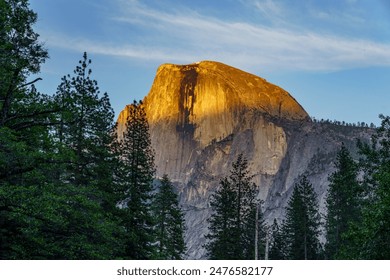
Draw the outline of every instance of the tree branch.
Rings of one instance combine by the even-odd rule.
[[[32,118],[41,115],[49,114],[54,113],[60,112],[63,109],[58,108],[56,109],[47,110],[41,111],[36,111],[32,113],[24,115],[16,115],[6,118],[8,119],[4,122],[7,123],[13,120],[17,119],[28,118]]]
[[[16,130],[16,131],[32,127],[37,126],[52,126],[61,124],[61,122],[39,122],[31,121],[29,122],[23,122],[13,125],[9,126],[9,128]]]
[[[35,83],[36,82],[40,80],[41,80],[43,79],[39,77],[34,80],[25,84],[19,86],[19,88],[27,86]]]

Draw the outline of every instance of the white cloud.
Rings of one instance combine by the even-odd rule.
[[[97,42],[84,39],[80,40],[58,37],[48,43],[54,42],[57,46],[108,55],[128,57],[133,59],[150,60],[179,63],[189,63],[204,59],[221,61],[239,67],[250,70],[267,67],[276,70],[283,69],[292,70],[329,71],[356,67],[379,66],[390,66],[390,45],[372,41],[353,38],[345,38],[334,35],[326,35],[305,30],[298,31],[285,28],[275,28],[243,22],[233,22],[203,15],[188,10],[160,11],[140,4],[136,1],[127,2],[121,1],[121,14],[114,18],[114,23],[119,21],[126,24],[131,28],[135,26],[143,29],[142,42],[130,42],[120,45],[107,42]],[[259,4],[265,13],[280,13],[282,8],[278,6],[272,0],[263,0],[254,2]]]
[[[278,16],[282,14],[284,9],[283,8],[279,3],[273,0],[254,0],[253,3],[254,7],[263,14],[270,17]]]

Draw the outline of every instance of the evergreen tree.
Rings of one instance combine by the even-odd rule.
[[[107,217],[98,203],[88,198],[89,194],[69,186],[60,186],[46,183],[40,185],[18,186],[3,185],[0,190],[0,207],[4,215],[0,222],[1,230],[0,259],[112,259],[118,256],[122,245],[115,235],[119,226]]]
[[[209,228],[210,233],[206,237],[208,241],[205,246],[209,259],[237,259],[234,249],[237,241],[234,231],[234,224],[235,210],[234,206],[236,198],[236,194],[227,178],[225,178],[220,181],[220,187],[211,197],[210,204],[213,210],[213,213],[211,217],[208,221],[210,223]]]
[[[153,202],[154,215],[156,223],[156,232],[158,245],[157,252],[158,258],[165,259],[182,259],[183,255],[185,252],[186,248],[184,240],[184,232],[185,228],[184,221],[184,215],[179,206],[177,195],[174,191],[173,186],[167,175],[164,175],[161,181],[158,192],[155,196]]]
[[[56,114],[62,109],[51,97],[38,93],[33,85],[38,79],[27,81],[30,76],[39,72],[40,65],[47,57],[47,52],[38,41],[38,35],[31,29],[38,16],[28,8],[28,1],[18,0],[0,0],[0,15],[2,26],[0,33],[0,166],[0,259],[84,259],[113,258],[121,247],[115,238],[115,224],[100,207],[100,196],[93,189],[76,187],[62,175],[72,157],[66,156],[73,153],[71,149],[61,149],[53,135],[54,130],[53,125],[57,124]]]
[[[286,251],[285,253],[286,244],[283,235],[282,231],[276,219],[274,219],[274,221],[271,227],[271,235],[269,247],[269,259],[274,260],[282,260],[286,259]]]
[[[242,228],[243,258],[244,259],[264,259],[265,257],[266,225],[263,216],[263,212],[261,211],[261,207],[262,203],[259,201],[252,206],[252,210],[244,220]]]
[[[37,15],[29,7],[27,0],[0,0],[0,21],[2,26],[0,30],[0,133],[1,137],[0,148],[1,153],[0,164],[0,179],[16,179],[19,175],[32,170],[47,159],[39,149],[42,144],[47,145],[47,130],[48,122],[47,117],[52,111],[52,105],[49,97],[39,94],[32,85],[39,80],[27,81],[30,76],[39,72],[40,66],[48,56],[47,52],[38,40],[39,35],[33,31],[33,26],[37,19]]]
[[[111,246],[111,253],[101,257],[115,256],[114,252],[121,252],[121,241],[118,235],[121,231],[116,204],[115,187],[113,181],[113,170],[115,166],[115,155],[111,150],[111,144],[114,138],[112,132],[114,114],[106,92],[101,96],[96,80],[91,79],[92,71],[90,67],[91,61],[84,52],[83,57],[74,71],[74,76],[68,75],[63,77],[56,94],[55,99],[61,110],[55,116],[57,124],[53,134],[56,146],[58,162],[58,166],[52,180],[57,184],[59,191],[73,203],[76,203],[79,216],[84,213],[93,217],[99,217],[94,225],[92,218],[90,223],[81,223],[86,227],[90,227],[90,230],[79,226],[76,220],[70,220],[66,227],[57,227],[61,232],[57,234],[67,235],[74,231],[84,231],[79,235],[88,240],[91,253],[97,245],[102,242],[102,237],[107,246]],[[82,255],[76,258],[85,258],[89,252]],[[107,234],[106,238],[98,235]],[[94,213],[88,213],[93,209]]]
[[[342,257],[341,251],[348,247],[347,243],[348,239],[345,238],[345,234],[348,230],[351,223],[356,223],[360,217],[360,203],[361,189],[357,180],[358,166],[353,160],[348,150],[343,143],[341,148],[337,155],[335,165],[336,171],[329,176],[329,182],[330,182],[326,200],[327,212],[325,228],[326,230],[326,235],[325,254],[328,259],[336,259]]]
[[[110,184],[111,173],[108,165],[112,156],[109,147],[113,140],[112,134],[114,113],[109,101],[107,93],[100,97],[100,92],[96,81],[91,78],[92,71],[90,67],[91,61],[84,52],[83,58],[74,71],[74,76],[68,75],[63,77],[57,91],[56,100],[61,106],[61,111],[58,116],[58,124],[56,134],[59,143],[70,149],[73,153],[72,163],[67,171],[69,180],[74,184],[78,186],[85,186],[95,182],[99,190]]]
[[[121,166],[116,175],[116,179],[122,193],[122,198],[120,202],[122,209],[122,220],[126,233],[125,258],[134,259],[150,259],[155,258],[155,236],[151,205],[153,185],[153,177],[155,173],[154,158],[149,132],[149,127],[142,102],[138,102],[134,101],[132,105],[128,106],[128,114],[125,133],[119,136],[119,140],[118,147],[120,156]]]
[[[251,182],[253,176],[249,175],[247,160],[240,154],[234,163],[229,177],[223,178],[220,182],[220,187],[211,197],[210,204],[214,212],[209,221],[209,234],[205,237],[209,240],[205,246],[210,259],[254,259],[255,255],[255,246],[254,242],[255,238],[255,222],[259,222],[260,226],[263,224],[261,220],[255,221],[257,203],[259,203],[256,199],[257,186]],[[264,239],[264,235],[261,228],[259,232],[260,240]]]
[[[361,170],[364,174],[363,182],[364,192],[364,197],[361,222],[354,223],[350,229],[346,236],[352,240],[345,253],[348,258],[359,259],[390,259],[390,188],[390,116],[379,115],[382,120],[381,125],[373,136],[371,144],[359,143],[360,152],[363,157],[360,162]]]
[[[320,217],[318,211],[318,204],[316,195],[312,186],[306,176],[302,176],[299,182],[295,184],[292,195],[286,208],[286,218],[283,223],[283,235],[285,239],[287,247],[287,259],[297,260],[318,259],[321,253],[321,248],[319,240],[320,227]]]
[[[0,35],[0,229],[0,259],[9,259],[18,257],[15,251],[23,245],[17,240],[19,236],[24,236],[27,244],[32,240],[26,232],[30,229],[30,224],[20,219],[19,216],[27,212],[18,202],[22,200],[24,194],[23,190],[38,187],[29,185],[38,182],[42,179],[42,173],[37,169],[50,159],[45,150],[50,143],[49,137],[47,116],[51,111],[51,105],[48,97],[38,93],[32,85],[39,80],[27,81],[31,74],[38,74],[41,64],[48,57],[47,52],[38,40],[38,34],[34,32],[33,26],[37,19],[37,15],[29,8],[28,1],[0,0],[0,20],[1,24]]]
[[[29,117],[30,122],[32,116],[39,116],[45,113],[44,107],[39,107],[40,110],[17,112],[14,106],[26,99],[26,90],[27,86],[35,83],[38,79],[28,82],[27,79],[31,74],[35,74],[39,72],[41,63],[43,63],[48,56],[47,52],[38,40],[39,35],[33,31],[33,27],[37,19],[37,14],[29,9],[29,5],[27,0],[0,0],[0,21],[2,26],[0,30],[0,75],[1,79],[0,88],[0,127],[6,126],[10,126],[10,122],[14,122],[23,118]]]

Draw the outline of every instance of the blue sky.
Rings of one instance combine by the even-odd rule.
[[[42,67],[40,76],[44,79],[37,86],[40,91],[47,93],[55,92],[61,77],[73,71],[83,52],[87,51],[92,60],[93,77],[97,80],[102,91],[108,92],[116,114],[135,99],[142,99],[150,89],[158,66],[163,63],[186,64],[203,60],[213,60],[225,63],[262,77],[290,92],[312,117],[342,120],[349,122],[363,122],[379,124],[378,114],[390,115],[390,0],[242,0],[168,0],[164,1],[130,0],[30,0],[31,8],[39,15],[35,29],[49,51],[50,58]]]

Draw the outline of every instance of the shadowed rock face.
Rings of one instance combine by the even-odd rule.
[[[220,178],[227,175],[239,153],[243,153],[248,159],[255,183],[259,185],[259,198],[265,201],[264,206],[265,215],[269,220],[281,217],[293,184],[302,172],[307,172],[320,197],[320,203],[323,207],[327,185],[327,177],[333,169],[332,164],[333,157],[343,141],[353,148],[353,142],[356,137],[368,139],[370,132],[355,128],[338,128],[331,125],[317,124],[312,123],[307,113],[289,93],[259,77],[217,62],[206,61],[188,65],[179,65],[165,64],[159,67],[151,90],[144,100],[144,104],[150,127],[151,141],[156,154],[157,177],[166,173],[175,184],[180,195],[180,201],[186,214],[188,258],[197,259],[206,257],[202,246],[205,241],[204,236],[207,232],[207,219],[211,213],[209,206],[209,197],[217,189]],[[120,114],[118,121],[118,132],[122,133],[128,112],[126,107]]]

